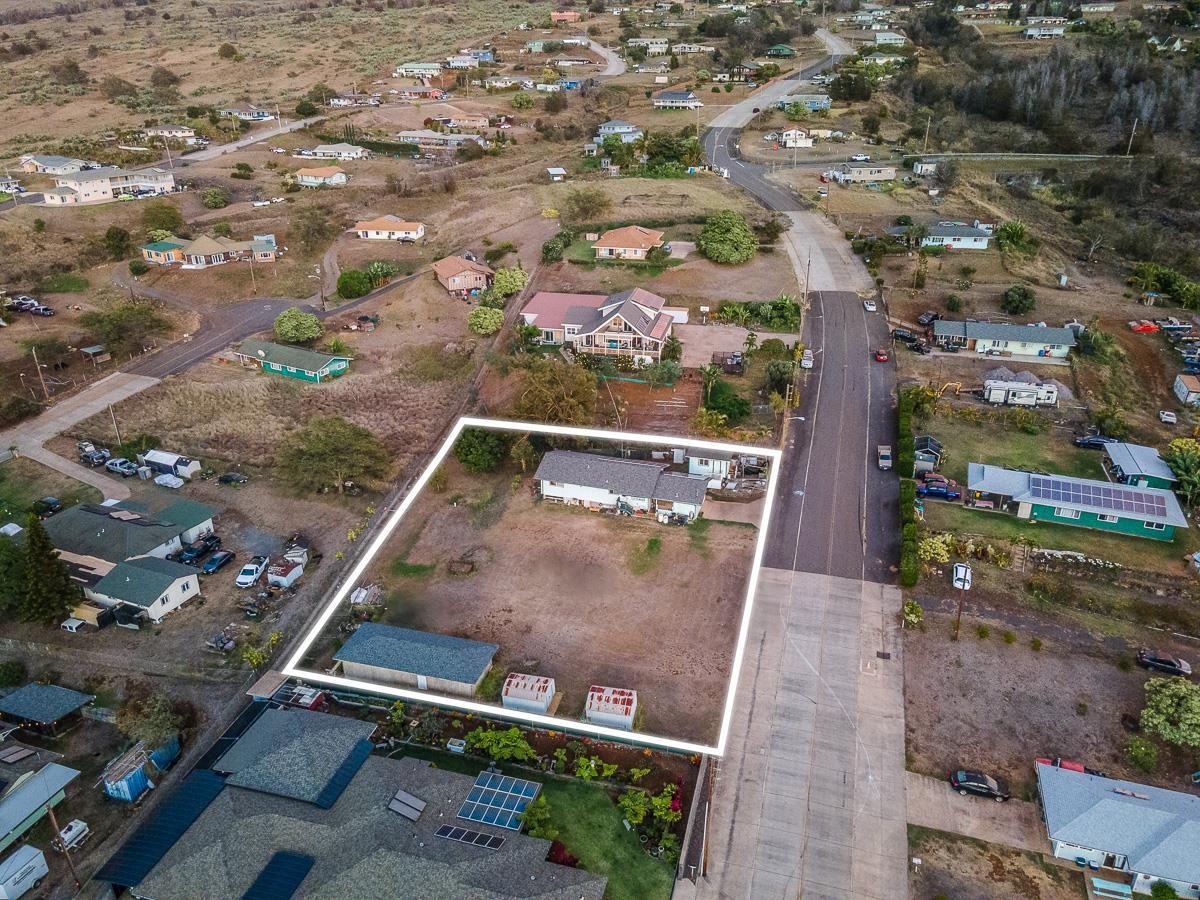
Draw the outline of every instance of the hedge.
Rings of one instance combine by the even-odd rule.
[[[916,482],[910,478],[903,478],[900,482],[900,517],[902,526],[915,522],[915,512],[914,505],[916,497]]]
[[[907,588],[915,586],[919,577],[919,560],[917,554],[917,544],[915,540],[907,540],[902,543],[900,566],[900,585]]]

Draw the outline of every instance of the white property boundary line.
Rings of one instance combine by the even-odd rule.
[[[487,717],[514,721],[547,729],[579,733],[597,738],[690,753],[724,755],[749,629],[779,473],[780,450],[654,434],[634,433],[492,419],[461,417],[432,460],[332,596],[322,613],[284,668],[281,674],[320,684],[455,709]],[[747,590],[717,744],[709,746],[650,734],[595,725],[575,720],[546,716],[436,693],[373,683],[298,668],[301,661],[401,521],[453,447],[463,429],[467,427],[554,435],[660,446],[679,446],[740,454],[749,452],[771,459],[765,503],[747,586]]]

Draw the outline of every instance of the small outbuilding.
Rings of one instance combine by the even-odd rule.
[[[565,168],[559,167],[550,167],[546,169],[547,175],[550,181],[555,183],[564,181],[567,174]]]
[[[257,367],[267,372],[301,380],[318,383],[341,375],[348,371],[352,357],[328,354],[302,348],[261,341],[246,340],[233,352],[243,367]]]
[[[333,656],[346,677],[375,683],[417,688],[462,696],[473,696],[492,664],[498,645],[445,635],[373,623],[364,623]]]
[[[1137,487],[1148,487],[1172,490],[1177,480],[1172,470],[1162,458],[1156,448],[1129,443],[1119,442],[1104,445],[1105,466],[1112,478],[1119,483]]]
[[[1200,378],[1190,374],[1179,374],[1175,380],[1173,388],[1175,394],[1180,401],[1189,406],[1200,406]]]
[[[551,708],[556,692],[554,678],[513,672],[507,676],[501,694],[501,701],[504,708],[515,709],[538,714],[547,714]]]
[[[0,699],[0,715],[30,730],[52,735],[59,734],[77,720],[83,707],[94,700],[94,696],[85,694],[53,684],[29,683]]]
[[[635,690],[592,685],[589,690],[585,710],[585,716],[588,722],[598,725],[627,730],[633,730],[637,707],[637,694]]]

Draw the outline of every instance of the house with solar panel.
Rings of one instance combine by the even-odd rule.
[[[386,900],[419,896],[465,898],[544,898],[548,900],[603,900],[607,878],[547,861],[551,841],[520,834],[521,814],[540,792],[541,784],[488,770],[474,777],[441,769],[415,758],[392,758],[372,753],[373,722],[265,703],[255,703],[240,721],[240,737],[221,739],[175,789],[163,797],[94,877],[120,894],[127,888],[136,896],[161,900],[193,900],[197,897],[338,900]]]
[[[1136,487],[1103,481],[1056,475],[1042,475],[977,463],[969,463],[965,504],[976,509],[1006,512],[1033,523],[1044,522],[1080,527],[1163,541],[1172,541],[1176,528],[1188,528],[1187,521],[1174,494],[1167,490],[1150,487]]]
[[[333,656],[344,677],[380,684],[393,685],[469,697],[473,697],[492,664],[498,645],[445,635],[374,623],[363,623]]]

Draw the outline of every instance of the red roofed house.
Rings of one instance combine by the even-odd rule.
[[[377,240],[394,240],[406,242],[413,242],[425,236],[425,227],[423,223],[406,221],[394,215],[385,215],[377,218],[357,222],[353,228],[359,238]]]
[[[580,21],[581,15],[578,11],[570,10],[553,11],[550,17],[552,23],[574,23]]]
[[[663,245],[664,232],[633,225],[604,232],[593,246],[597,259],[644,260],[652,249]]]
[[[639,363],[648,364],[660,360],[663,343],[670,337],[674,320],[671,314],[663,311],[664,299],[640,287],[608,296],[592,294],[574,294],[547,292],[537,292],[521,312],[524,323],[538,328],[541,333],[539,340],[541,344],[564,344],[578,352],[631,357]]]
[[[436,261],[433,266],[434,274],[445,289],[452,293],[464,293],[474,290],[486,290],[495,274],[494,270],[484,264],[458,256],[452,256]]]

